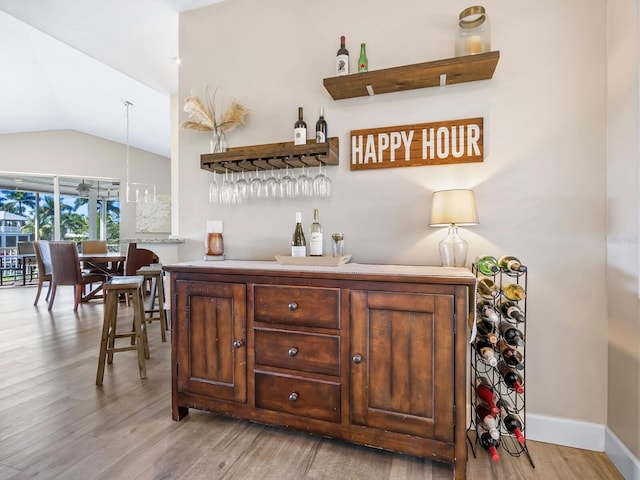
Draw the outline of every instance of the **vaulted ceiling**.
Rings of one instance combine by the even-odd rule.
[[[129,141],[131,146],[168,157],[170,153],[170,95],[177,92],[178,78],[178,12],[203,7],[223,0],[0,0],[0,58],[4,59],[0,78],[0,134],[67,129],[71,129],[119,143],[126,143],[126,102],[130,102]]]

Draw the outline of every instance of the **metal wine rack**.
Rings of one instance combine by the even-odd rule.
[[[475,262],[472,266],[472,271],[478,280],[486,277],[493,280],[499,292],[502,292],[502,287],[508,283],[515,283],[523,287],[525,294],[525,298],[517,303],[524,315],[524,321],[519,322],[515,320],[507,319],[497,306],[500,299],[505,297],[502,293],[496,297],[490,299],[481,296],[480,292],[476,291],[476,301],[473,307],[476,311],[475,318],[482,319],[482,314],[477,309],[477,304],[480,300],[485,301],[492,305],[500,317],[494,332],[500,341],[502,336],[498,327],[500,321],[506,321],[516,327],[524,334],[524,345],[518,348],[523,358],[523,369],[516,371],[523,379],[524,393],[518,393],[506,384],[497,368],[490,365],[484,361],[474,347],[471,347],[470,363],[471,401],[471,417],[467,435],[474,457],[480,442],[480,434],[486,430],[485,425],[480,425],[476,411],[476,405],[483,401],[478,398],[476,388],[476,379],[481,376],[487,379],[493,389],[496,402],[501,399],[508,401],[513,409],[509,412],[516,414],[522,422],[522,433],[525,438],[525,443],[520,443],[514,434],[508,431],[499,414],[496,419],[497,427],[500,434],[500,451],[504,451],[515,457],[526,456],[534,469],[535,465],[526,444],[526,382],[525,378],[526,364],[527,282],[527,271],[517,273],[501,269],[493,275],[486,275],[480,272]],[[494,349],[499,361],[502,360],[502,355],[498,349]]]

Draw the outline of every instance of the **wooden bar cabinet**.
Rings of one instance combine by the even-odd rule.
[[[474,290],[475,278],[467,269],[411,266],[346,264],[336,267],[286,266],[264,261],[196,261],[163,267],[171,274],[172,334],[172,411],[174,420],[183,418],[191,407],[243,419],[294,429],[452,464],[455,479],[466,478],[466,411],[467,323],[470,292]]]

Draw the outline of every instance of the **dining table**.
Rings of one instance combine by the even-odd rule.
[[[109,277],[123,275],[124,271],[124,265],[126,258],[126,254],[119,252],[106,252],[102,253],[82,253],[78,254],[78,258],[83,265],[83,268],[97,270]]]

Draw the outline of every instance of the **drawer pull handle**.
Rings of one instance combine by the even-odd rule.
[[[291,357],[293,357],[297,355],[298,353],[298,349],[295,347],[291,347],[288,351],[288,355]]]
[[[294,392],[292,392],[289,396],[289,401],[291,402],[295,402],[297,401],[299,397],[298,393]]]
[[[294,302],[292,302],[288,304],[288,306],[289,310],[293,311],[297,310],[298,306],[298,304]]]
[[[243,342],[240,340],[236,340],[233,344],[234,348],[236,348],[237,349],[242,347],[243,346]]]
[[[355,354],[352,359],[355,364],[358,364],[362,362],[362,356],[359,354]]]

